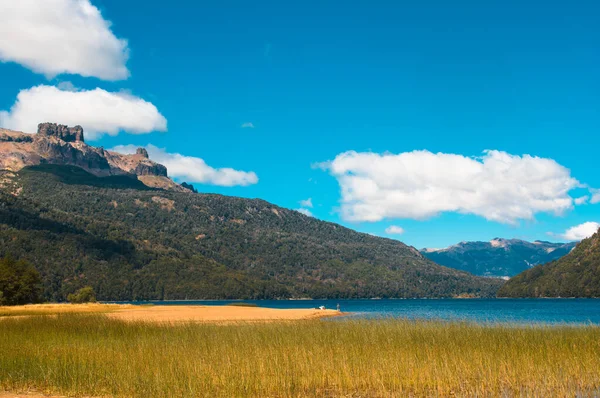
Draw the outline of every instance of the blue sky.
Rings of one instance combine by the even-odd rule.
[[[72,64],[56,66],[74,36],[87,36],[85,29],[65,33],[65,42],[43,43],[47,34],[24,38],[19,48],[9,47],[0,28],[0,103],[5,127],[21,126],[14,107],[20,92],[40,85],[70,87],[79,94],[99,88],[112,94],[125,92],[154,106],[150,117],[166,119],[166,129],[157,120],[149,127],[139,126],[130,120],[114,123],[120,134],[102,134],[113,116],[106,111],[106,121],[89,121],[96,139],[87,143],[106,147],[155,145],[158,157],[176,154],[199,158],[212,168],[229,168],[257,175],[256,184],[248,174],[234,180],[235,186],[221,186],[194,169],[175,177],[182,182],[195,178],[198,191],[265,199],[291,209],[301,208],[300,201],[311,198],[312,205],[303,207],[320,219],[337,222],[357,230],[398,239],[417,247],[444,247],[463,240],[489,240],[496,237],[567,241],[567,229],[588,222],[600,222],[600,203],[593,204],[594,189],[600,188],[598,153],[600,125],[600,6],[598,2],[470,1],[374,2],[359,1],[243,2],[138,1],[90,0],[102,15],[70,13],[77,0],[60,0],[54,15],[37,17],[54,29],[52,20],[71,17],[92,18],[107,35],[106,45],[73,43]],[[463,167],[476,168],[485,162],[484,150],[494,150],[512,156],[501,179],[494,164],[466,179]],[[352,162],[335,171],[335,158],[349,151]],[[408,157],[399,155],[426,150],[432,153],[435,166],[419,166],[428,154],[420,152]],[[35,54],[57,45],[54,57],[36,59]],[[554,164],[524,160],[523,155],[553,160]],[[28,19],[32,13],[26,8],[11,20]],[[345,203],[340,187],[355,190]],[[403,234],[386,234],[390,226],[401,227]],[[21,34],[18,26],[9,33],[11,41]],[[33,54],[19,52],[31,44]],[[58,112],[70,125],[71,115]],[[22,103],[40,98],[23,96]],[[454,160],[436,153],[458,155]],[[504,183],[515,187],[498,189]],[[436,202],[422,210],[422,204]]]

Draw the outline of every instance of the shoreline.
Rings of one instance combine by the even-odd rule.
[[[346,315],[346,313],[326,309],[324,310],[307,308],[297,309],[285,309],[222,305],[209,306],[203,305],[179,305],[167,306],[155,305],[109,304],[98,303],[88,304],[67,304],[32,304],[20,306],[0,307],[0,319],[17,317],[58,315],[63,314],[102,314],[112,319],[134,322],[169,323],[195,322],[204,323],[239,322],[261,322],[292,321],[316,319]]]
[[[295,298],[273,299],[186,299],[148,300],[138,301],[134,300],[126,301],[100,301],[97,303],[108,304],[117,304],[121,305],[126,304],[137,305],[163,303],[189,303],[200,302],[204,303],[221,302],[234,303],[238,302],[245,303],[267,302],[271,301],[276,302],[284,302],[293,301],[297,302],[314,301],[382,301],[386,300],[393,301],[424,300],[521,300],[525,301],[532,300],[600,300],[600,296],[596,297],[581,297],[574,296],[570,297],[410,297],[405,298],[401,297],[381,298],[377,297],[369,298],[345,298],[341,299],[321,298]]]

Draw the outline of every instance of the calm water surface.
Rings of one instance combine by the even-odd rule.
[[[364,300],[244,300],[243,302],[254,303],[262,307],[281,308],[316,308],[322,305],[329,309],[335,309],[339,302],[342,311],[351,313],[351,317],[367,318],[382,317],[394,317],[416,319],[462,320],[480,322],[541,323],[600,324],[600,299],[448,299]],[[193,301],[152,301],[156,305],[222,305],[241,301]],[[143,304],[140,302],[129,302],[133,304]]]

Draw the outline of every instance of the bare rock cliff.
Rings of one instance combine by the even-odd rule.
[[[83,128],[80,126],[71,127],[54,123],[40,123],[38,126],[38,135],[48,137],[52,136],[62,140],[66,142],[84,142],[83,132]]]
[[[143,182],[147,180],[152,180],[152,186],[167,189],[188,190],[169,180],[166,167],[149,159],[147,151],[143,148],[138,148],[136,154],[126,155],[106,150],[102,148],[88,145],[84,142],[84,132],[81,126],[70,127],[53,123],[40,123],[37,134],[29,134],[0,128],[0,169],[15,171],[27,166],[43,164],[53,164],[77,166],[97,176],[122,175],[130,175],[134,177],[144,177],[139,179]]]

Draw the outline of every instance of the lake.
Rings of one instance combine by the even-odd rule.
[[[600,299],[400,299],[382,299],[378,300],[362,299],[352,299],[350,300],[244,300],[243,302],[256,304],[261,307],[282,308],[316,308],[322,305],[329,309],[335,309],[338,303],[342,311],[352,313],[349,317],[360,318],[394,317],[416,319],[460,320],[479,322],[535,323],[600,324]],[[152,301],[156,305],[222,305],[240,301],[224,301],[188,300],[184,301]],[[142,302],[128,302],[134,304],[142,304]]]

